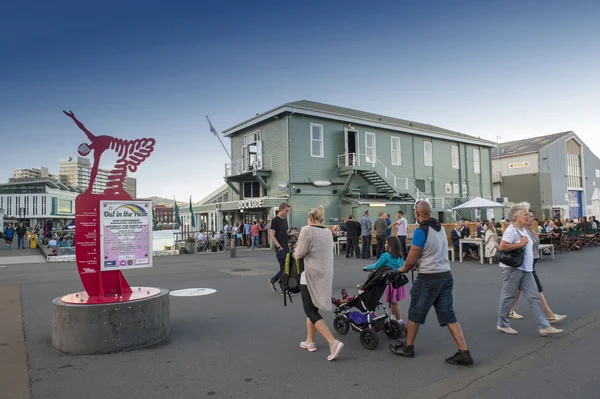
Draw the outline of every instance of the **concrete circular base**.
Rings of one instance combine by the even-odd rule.
[[[118,352],[138,349],[157,344],[169,337],[171,331],[170,326],[170,314],[169,291],[161,288],[159,294],[148,298],[126,302],[106,304],[71,304],[63,302],[60,297],[53,300],[52,326],[52,344],[54,349],[68,354],[77,355]]]

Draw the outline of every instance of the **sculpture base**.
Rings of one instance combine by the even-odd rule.
[[[158,291],[155,295],[141,299],[110,303],[70,303],[63,301],[64,296],[53,299],[52,327],[52,344],[54,349],[68,354],[77,355],[118,352],[139,349],[160,343],[169,337],[171,331],[170,326],[170,314],[169,291],[165,289],[152,288]],[[149,288],[144,288],[137,291],[146,293]]]
[[[157,295],[161,292],[161,289],[152,287],[131,287],[132,292],[121,296],[115,294],[115,296],[95,297],[91,297],[84,291],[67,295],[61,298],[62,302],[73,304],[102,304],[124,302],[145,299]]]

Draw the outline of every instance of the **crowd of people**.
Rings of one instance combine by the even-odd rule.
[[[36,243],[40,243],[52,249],[63,247],[75,247],[75,239],[74,232],[70,231],[61,231],[59,225],[58,231],[54,229],[53,222],[49,219],[42,225],[38,225],[31,228],[24,225],[24,223],[18,223],[16,226],[12,223],[8,223],[0,231],[0,239],[4,239],[7,251],[13,249],[14,241],[17,241],[17,249],[24,249],[30,246],[32,238],[35,237]]]
[[[454,282],[448,257],[448,241],[446,233],[440,222],[432,217],[431,206],[425,201],[415,203],[414,212],[418,228],[414,231],[410,251],[406,250],[407,221],[401,211],[392,222],[389,214],[381,212],[373,224],[367,209],[359,221],[352,215],[345,218],[341,226],[335,226],[329,231],[323,224],[325,211],[322,207],[311,209],[307,216],[307,224],[299,233],[293,257],[304,260],[304,269],[300,277],[302,303],[306,317],[307,335],[300,347],[311,352],[317,351],[315,336],[318,331],[327,342],[329,351],[328,360],[336,360],[343,348],[343,343],[335,338],[323,320],[320,312],[331,312],[334,306],[342,306],[353,299],[343,289],[341,300],[332,296],[333,276],[333,242],[340,236],[347,237],[346,258],[354,257],[367,260],[371,257],[371,232],[374,227],[376,238],[376,262],[363,267],[364,271],[373,272],[383,267],[389,267],[397,273],[407,273],[416,269],[418,273],[409,292],[404,286],[394,288],[388,285],[384,300],[391,305],[392,318],[404,324],[400,307],[401,301],[411,298],[405,331],[407,340],[395,342],[389,348],[394,354],[409,358],[415,356],[415,342],[418,332],[431,308],[435,309],[439,325],[447,327],[458,348],[457,352],[445,361],[455,365],[473,365],[474,361],[468,348],[464,334],[453,307],[453,288]],[[559,334],[564,331],[552,326],[568,317],[552,312],[535,268],[539,255],[540,237],[532,231],[535,220],[528,203],[520,203],[509,209],[507,221],[509,225],[502,234],[502,224],[493,220],[476,222],[477,234],[485,240],[486,256],[522,251],[522,258],[517,265],[498,263],[502,274],[496,331],[513,335],[518,333],[510,324],[510,319],[519,320],[524,318],[515,311],[519,295],[525,296],[533,312],[540,336]],[[273,244],[279,266],[277,273],[269,279],[270,288],[276,292],[283,274],[286,256],[290,251],[289,243],[291,231],[286,220],[291,206],[283,202],[276,217],[270,223],[269,235]],[[469,220],[456,225],[451,234],[452,244],[461,238],[471,236]],[[475,248],[465,247],[465,256],[477,256]],[[551,228],[555,221],[540,224],[541,229]],[[368,245],[368,249],[359,248],[359,237]],[[594,229],[595,217],[586,220]],[[578,228],[587,229],[587,225],[581,220]],[[396,225],[396,236],[391,236],[391,228]]]

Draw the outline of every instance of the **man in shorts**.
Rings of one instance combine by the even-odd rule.
[[[419,201],[415,207],[415,218],[419,224],[419,228],[414,233],[410,252],[404,265],[398,272],[406,273],[418,267],[418,275],[411,290],[411,301],[409,310],[407,338],[406,342],[398,342],[389,346],[390,350],[397,355],[405,357],[414,357],[414,342],[420,327],[425,323],[426,317],[431,307],[435,309],[440,326],[447,326],[458,347],[459,351],[451,357],[445,359],[447,363],[457,365],[473,365],[473,360],[467,346],[462,329],[457,320],[453,307],[453,279],[447,253],[448,253],[447,235],[439,221],[431,217],[431,207],[426,201]]]

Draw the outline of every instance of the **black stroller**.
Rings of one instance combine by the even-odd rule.
[[[360,333],[360,342],[366,349],[373,350],[378,346],[378,333],[384,332],[390,339],[398,339],[402,335],[404,326],[397,321],[391,319],[389,312],[380,300],[387,286],[392,285],[395,289],[409,282],[404,274],[397,273],[390,267],[384,267],[371,273],[362,287],[362,291],[348,302],[340,305],[334,310],[335,318],[333,324],[335,331],[344,336],[350,328]],[[379,308],[383,308],[383,314],[379,316],[374,312]],[[353,307],[359,311],[352,311]]]

